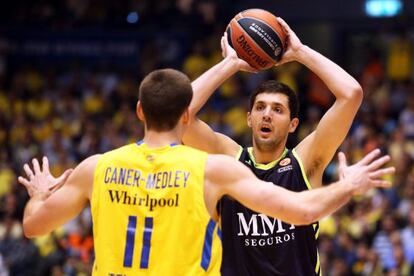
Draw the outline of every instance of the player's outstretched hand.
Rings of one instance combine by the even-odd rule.
[[[362,159],[358,162],[353,165],[349,166],[347,165],[347,161],[344,153],[342,152],[338,153],[339,167],[339,178],[342,180],[347,179],[353,187],[353,195],[359,195],[363,194],[370,189],[376,187],[383,187],[387,188],[391,186],[390,182],[382,179],[382,177],[386,175],[395,173],[395,167],[390,167],[382,168],[386,163],[390,161],[390,156],[386,155],[380,156],[380,149],[375,149],[369,153]]]
[[[32,159],[33,171],[28,164],[24,164],[23,168],[28,178],[21,176],[18,177],[18,181],[26,188],[30,197],[37,196],[46,196],[46,197],[62,186],[73,170],[74,169],[69,169],[65,171],[62,175],[56,178],[50,173],[49,168],[49,163],[47,157],[43,157],[43,161],[42,168],[40,168],[40,164],[36,158]]]
[[[224,33],[221,39],[221,44],[222,54],[223,58],[228,58],[234,60],[238,69],[239,70],[253,73],[257,73],[259,71],[258,70],[250,66],[247,62],[243,60],[238,57],[236,51],[229,45],[227,36],[227,32],[224,32]]]

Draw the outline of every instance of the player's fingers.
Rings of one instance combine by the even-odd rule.
[[[18,178],[18,182],[26,187],[30,186],[30,182],[25,178],[20,176]]]
[[[289,26],[281,17],[277,17],[277,20],[285,30],[286,32],[287,30],[287,33],[291,31],[290,27]]]
[[[343,152],[339,152],[338,155],[338,159],[339,167],[341,167],[342,168],[347,166],[347,162],[345,154]]]
[[[259,70],[252,68],[248,68],[250,69],[245,70],[251,73],[256,73],[254,74],[261,72]]]
[[[49,189],[50,192],[53,192],[59,189],[60,189],[60,187],[64,185],[64,182],[56,182],[56,183],[50,186]]]
[[[221,40],[222,48],[223,57],[226,57],[229,53],[228,54],[228,49],[229,45],[227,39],[227,35],[225,32],[224,35],[223,35]]]
[[[67,170],[63,173],[61,177],[64,182],[70,175],[73,171],[73,169],[69,169]]]
[[[344,178],[345,174],[345,172],[344,171],[347,166],[347,162],[345,154],[343,152],[339,152],[338,155],[338,174],[340,179]]]
[[[33,158],[32,161],[34,173],[37,174],[41,173],[40,168],[40,166],[38,160],[35,158]]]
[[[27,163],[25,164],[24,164],[23,168],[25,172],[29,179],[31,179],[35,176],[34,175],[29,165]]]
[[[383,175],[394,174],[395,172],[395,168],[393,167],[388,167],[390,168],[386,168],[378,170],[377,170],[369,174],[370,178],[375,179],[379,178],[385,176]]]
[[[49,172],[49,164],[48,159],[45,155],[42,159],[42,168],[43,172]]]
[[[55,183],[50,186],[49,185],[49,190],[52,191],[56,190],[62,186],[66,181],[66,180],[70,175],[73,171],[73,169],[68,169],[58,178],[57,178]]]
[[[390,181],[382,180],[374,180],[373,183],[375,187],[377,187],[388,188],[392,186],[392,183]]]
[[[362,165],[367,165],[371,163],[381,152],[379,149],[375,149],[369,153],[361,160],[358,163]]]
[[[284,60],[282,56],[282,59],[276,63],[275,62],[275,67],[277,67],[284,64],[288,62],[285,58]],[[285,55],[287,53],[284,53],[284,57]]]
[[[389,155],[385,155],[378,159],[377,159],[368,165],[368,168],[371,170],[376,170],[391,160],[389,159],[391,159]]]
[[[224,36],[223,41],[227,52],[228,47],[229,48],[231,49],[234,50],[233,46],[230,45],[228,38],[228,34],[226,33],[224,33]]]

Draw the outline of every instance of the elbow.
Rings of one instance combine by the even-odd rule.
[[[24,236],[28,239],[32,239],[38,237],[38,236],[28,231],[24,230]]]
[[[358,107],[361,105],[363,98],[363,90],[361,86],[357,83],[355,83],[350,89],[349,96],[348,94],[347,100],[353,104],[353,105],[357,105]]]
[[[362,102],[363,98],[363,91],[362,87],[358,84],[352,89],[353,98],[354,98],[360,103]]]
[[[25,237],[30,239],[33,238],[34,238],[47,234],[47,232],[41,231],[42,229],[26,221],[24,221],[23,224],[23,232]]]
[[[30,239],[33,238],[37,237],[36,233],[33,228],[34,227],[32,227],[27,223],[23,223],[23,232],[25,237]]]
[[[23,226],[23,231],[24,235],[26,238],[31,239],[37,237],[36,233],[29,228],[25,226]]]
[[[296,223],[296,225],[309,225],[319,220],[319,216],[318,212],[314,211],[308,207],[304,209],[303,213],[302,211],[302,216],[300,219],[299,223]]]

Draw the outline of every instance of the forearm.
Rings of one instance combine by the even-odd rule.
[[[271,183],[245,177],[234,189],[230,184],[228,188],[233,189],[224,193],[230,195],[247,207],[253,210],[295,225],[308,225],[313,223],[328,215],[333,213],[349,201],[353,193],[352,185],[343,181],[338,182],[325,187],[299,192],[291,191],[278,186]],[[245,190],[240,186],[246,186]],[[254,185],[254,189],[250,188]]]
[[[46,197],[32,197],[27,204],[24,212],[23,223],[23,228],[25,236],[30,238],[45,235],[77,216],[87,203],[87,199],[82,196],[74,187],[67,187],[71,185],[67,185]]]
[[[304,45],[303,45],[299,51],[296,60],[304,65],[322,79],[322,80],[327,86],[337,99],[346,98],[344,99],[361,100],[362,98],[362,90],[358,82],[349,74],[343,69],[339,66],[321,54],[310,48]]]
[[[192,83],[193,91],[194,93],[192,101],[190,105],[190,112],[191,116],[195,116],[207,101],[212,94],[218,89],[221,84],[233,75],[238,71],[235,61],[229,58],[226,58],[211,68],[195,80]]]
[[[337,182],[320,188],[314,189],[310,191],[301,192],[300,195],[301,199],[298,201],[302,203],[302,207],[305,212],[309,212],[307,217],[310,221],[308,223],[314,222],[319,220],[324,217],[333,213],[344,205],[352,198],[353,190],[352,185],[343,181],[339,181]]]
[[[39,230],[35,229],[42,223],[39,221],[35,221],[34,218],[37,211],[41,210],[45,200],[47,199],[48,195],[44,194],[39,194],[31,197],[29,201],[27,203],[24,211],[23,222],[23,229],[26,237],[31,237],[39,235],[37,232]]]

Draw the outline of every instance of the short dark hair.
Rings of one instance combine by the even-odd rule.
[[[299,114],[299,100],[297,94],[288,86],[282,83],[273,80],[269,80],[264,82],[258,86],[256,90],[250,95],[250,101],[249,110],[251,111],[254,105],[257,95],[264,93],[280,93],[286,95],[288,98],[288,102],[290,113],[290,119],[298,118]]]
[[[167,131],[171,130],[177,125],[178,121],[185,110],[189,105],[192,99],[193,93],[190,79],[182,72],[172,69],[163,69],[153,71],[144,78],[139,88],[139,99],[141,103],[146,122],[147,129],[153,129],[157,131]]]

